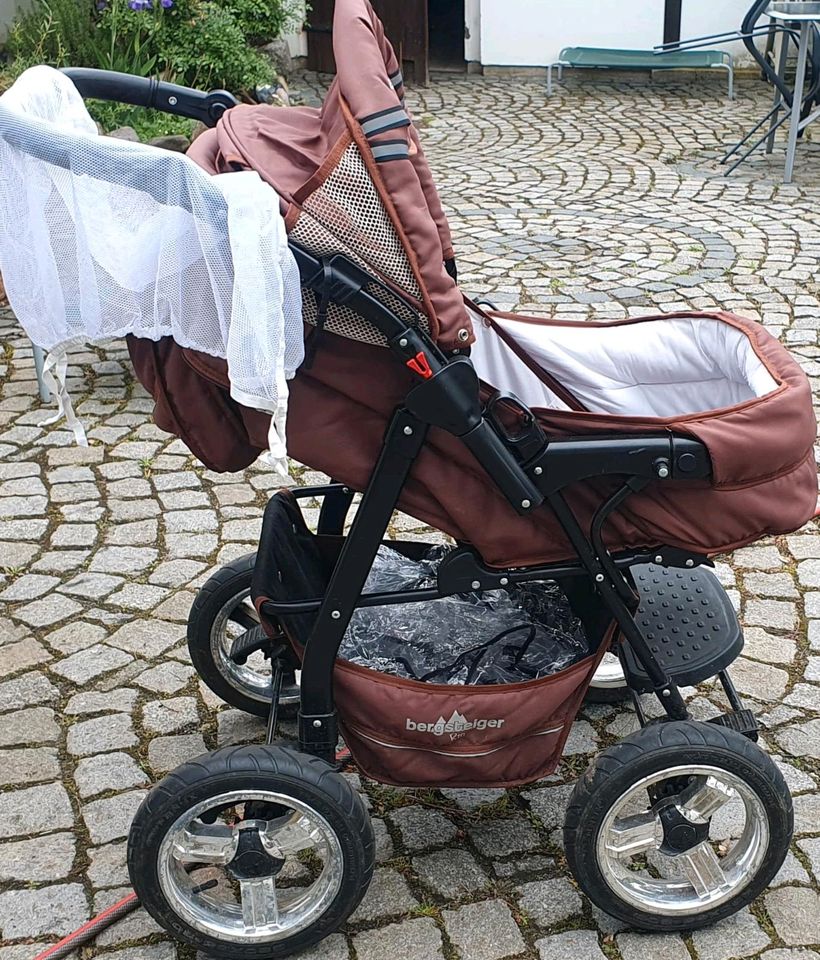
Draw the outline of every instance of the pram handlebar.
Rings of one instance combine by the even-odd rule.
[[[140,107],[157,109],[163,112],[197,120],[212,128],[226,110],[236,105],[239,101],[226,90],[215,90],[208,93],[151,78],[140,77],[122,73],[88,68],[72,68],[62,68],[63,73],[71,79],[83,97],[124,103]]]

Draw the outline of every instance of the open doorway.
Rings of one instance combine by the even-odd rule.
[[[428,0],[429,65],[431,69],[462,71],[466,69],[464,48],[465,42],[465,0]]]

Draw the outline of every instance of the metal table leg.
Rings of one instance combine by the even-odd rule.
[[[785,108],[780,90],[774,86],[773,112],[770,121],[769,132],[766,143],[766,153],[770,154],[773,148],[776,130],[776,125],[781,105]],[[788,52],[789,40],[789,34],[785,31],[780,31],[778,40],[779,44],[776,70],[779,77],[784,79]]]
[[[802,21],[800,27],[799,50],[788,137],[784,178],[784,183],[791,183],[800,123],[800,116],[803,99],[809,40],[809,21]]]

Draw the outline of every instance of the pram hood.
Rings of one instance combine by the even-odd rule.
[[[361,265],[404,292],[418,308],[419,321],[446,350],[472,343],[472,331],[460,292],[444,265],[454,257],[450,232],[417,132],[406,109],[400,66],[381,24],[367,0],[336,0],[332,43],[338,72],[321,109],[242,106],[229,110],[215,129],[197,138],[189,155],[210,170],[254,169],[282,196],[289,235],[318,253],[346,253]],[[378,335],[336,306],[332,309],[327,329],[379,343]],[[311,305],[306,297],[305,314],[310,319]]]

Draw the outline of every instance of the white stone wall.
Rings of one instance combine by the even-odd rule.
[[[649,49],[663,41],[664,0],[480,0],[481,62],[485,65],[522,66],[542,66],[556,60],[561,49],[566,46],[592,46]],[[683,0],[681,36],[685,38],[738,28],[751,0]],[[725,47],[735,53],[743,49],[739,43]]]

